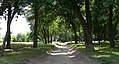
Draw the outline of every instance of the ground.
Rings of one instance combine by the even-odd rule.
[[[44,54],[41,56],[39,56],[35,58],[28,59],[24,62],[27,64],[101,64],[93,60],[88,58],[88,57],[81,53],[75,50],[74,50],[69,46],[64,43],[64,44],[57,45],[56,44],[54,48],[48,51]]]

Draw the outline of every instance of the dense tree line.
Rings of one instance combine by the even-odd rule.
[[[45,44],[52,43],[52,40],[55,39],[62,41],[65,39],[67,41],[71,40],[75,40],[76,45],[78,42],[78,40],[82,40],[82,38],[85,42],[85,46],[87,50],[94,50],[93,42],[92,41],[94,40],[99,41],[99,45],[101,40],[108,41],[109,41],[110,45],[110,47],[115,47],[115,40],[118,40],[119,36],[118,30],[119,24],[118,25],[119,18],[118,20],[119,13],[119,9],[118,11],[119,5],[119,1],[117,0],[2,0],[4,1],[0,1],[2,3],[0,9],[0,15],[5,17],[6,20],[7,18],[7,30],[6,35],[3,42],[2,48],[2,52],[3,54],[4,50],[6,42],[7,42],[7,44],[6,48],[11,48],[10,45],[11,40],[10,29],[10,25],[15,15],[20,15],[24,14],[27,19],[27,20],[31,26],[31,31],[33,31],[29,34],[32,36],[33,43],[33,47],[37,47],[37,43],[39,40],[45,43]],[[27,9],[25,9],[23,8],[27,7]],[[7,13],[4,12],[9,12]],[[73,35],[73,39],[72,37]]]

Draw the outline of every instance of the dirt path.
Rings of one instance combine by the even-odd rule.
[[[78,52],[74,50],[68,46],[64,44],[60,44],[62,45],[54,45],[56,46],[53,50],[47,51],[47,54],[45,54],[39,57],[31,59],[28,61],[26,61],[26,64],[101,64],[99,63],[98,63],[90,59],[79,52]]]

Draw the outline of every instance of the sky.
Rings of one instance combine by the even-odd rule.
[[[12,35],[17,35],[19,33],[27,34],[25,33],[30,32],[30,27],[27,22],[26,18],[23,16],[19,16],[16,22],[16,18],[14,18],[11,24],[11,29]],[[4,37],[5,33],[6,33],[7,25],[7,20],[6,22],[4,18],[3,18],[1,19],[0,20],[1,24],[0,22],[0,28],[2,28],[0,31],[2,37]]]

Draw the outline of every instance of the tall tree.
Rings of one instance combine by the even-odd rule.
[[[91,27],[92,21],[91,18],[92,20],[91,15],[89,4],[89,0],[85,0],[85,4],[86,14],[86,21],[84,18],[81,12],[80,5],[81,4],[76,2],[78,1],[74,0],[71,0],[71,4],[73,5],[72,9],[73,8],[79,19],[82,27],[83,29],[84,37],[86,48],[86,49],[90,50],[94,50],[93,43],[92,44],[92,40]],[[78,4],[79,4],[79,5],[78,6]]]
[[[11,48],[10,41],[11,43],[11,38],[10,29],[10,25],[11,23],[9,22],[13,21],[11,19],[10,21],[12,12],[11,7],[12,9],[11,5],[9,5],[8,10],[8,18],[7,22],[8,34],[7,43],[6,48],[10,49]]]
[[[10,17],[8,23],[7,21],[8,25],[7,23],[7,29],[6,34],[4,38],[2,47],[1,50],[2,48],[1,52],[1,56],[3,56],[4,51],[6,42],[9,36],[10,36],[10,32],[8,31],[10,31],[10,27],[12,20],[14,17],[14,16],[16,13],[18,9],[18,2],[20,1],[17,0],[16,2],[15,0],[13,12],[11,18]],[[10,7],[9,10],[10,12]]]
[[[110,47],[113,47],[111,48],[115,47],[114,37],[113,26],[113,21],[112,23],[113,19],[112,21],[113,17],[113,5],[110,5],[109,10],[109,20],[108,25],[109,37]]]
[[[34,8],[34,17],[35,15],[34,19],[35,18],[34,31],[34,37],[33,41],[34,39],[33,47],[37,47],[37,46],[38,42],[37,44],[38,35],[37,37],[38,33],[38,28],[37,30],[38,26],[38,13],[39,9],[38,11],[39,8],[37,7],[38,5],[38,0],[34,0],[33,4]]]

